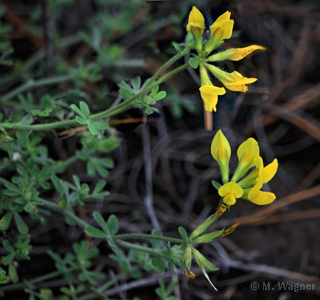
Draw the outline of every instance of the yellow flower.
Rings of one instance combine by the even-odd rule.
[[[213,43],[216,44],[216,43],[230,38],[232,34],[234,22],[234,20],[230,20],[231,12],[227,11],[216,19],[216,21],[210,26],[211,34],[211,39],[213,39]]]
[[[278,168],[278,163],[277,159],[274,159],[274,161],[265,167],[264,167],[262,158],[258,156],[256,164],[257,166],[257,172],[256,170],[253,174],[258,177],[254,180],[255,184],[254,185],[250,190],[248,194],[248,200],[258,205],[265,205],[269,204],[274,201],[277,197],[273,193],[261,191],[263,184],[269,182],[274,176],[275,175]]]
[[[249,89],[246,85],[254,82],[258,79],[254,78],[249,78],[243,77],[239,72],[235,71],[231,73],[226,72],[217,67],[207,63],[206,62],[205,66],[210,72],[222,82],[224,86],[230,90],[235,91],[245,92]]]
[[[253,51],[260,50],[265,50],[266,48],[262,46],[256,45],[252,45],[247,47],[242,48],[230,49],[226,51],[230,51],[230,53],[234,52],[234,55],[227,59],[234,61],[238,61],[242,59],[246,56],[253,52]]]
[[[243,193],[243,190],[236,182],[232,181],[225,184],[219,188],[218,192],[221,197],[223,197],[223,202],[227,205],[233,205],[236,203],[236,199],[242,197]]]
[[[248,198],[251,202],[257,205],[267,205],[273,202],[276,198],[275,194],[274,193],[261,191],[259,190],[257,194],[254,197]]]
[[[219,163],[219,161],[224,162],[229,161],[231,154],[231,148],[229,143],[227,139],[220,129],[216,134],[213,139],[211,146],[211,153],[214,159]]]
[[[229,90],[236,91],[245,92],[249,89],[248,88],[246,85],[254,82],[258,79],[254,78],[248,78],[244,77],[239,73],[236,71],[235,71],[231,73],[223,72],[225,76],[224,78],[222,77],[218,77],[225,87],[229,89]]]
[[[212,112],[213,109],[216,113],[216,107],[218,100],[218,95],[222,95],[226,93],[225,89],[223,88],[216,87],[211,85],[204,85],[199,88],[202,99],[203,99],[205,111],[206,110],[210,112]]]
[[[269,182],[275,175],[277,171],[278,167],[278,163],[277,159],[274,159],[272,163],[271,163],[265,167],[264,166],[263,174],[263,178],[262,180],[263,184]]]
[[[206,27],[204,18],[200,11],[194,6],[193,7],[189,15],[188,23],[186,27],[187,32],[188,31],[192,31],[195,35],[197,32],[199,28],[201,32],[201,35]]]
[[[240,145],[237,151],[237,155],[239,162],[239,167],[237,168],[241,169],[245,168],[248,170],[249,168],[254,166],[254,157],[259,155],[260,151],[258,143],[254,138],[249,138],[244,142]]]
[[[222,132],[223,131],[219,130],[214,137],[211,146],[211,153],[214,159],[218,162],[220,169],[220,170],[222,177],[223,183],[227,183],[229,176],[229,162],[231,154],[231,148],[229,143],[225,136]]]
[[[210,56],[207,61],[212,62],[224,60],[229,59],[227,60],[238,61],[242,59],[246,56],[257,50],[266,50],[266,48],[262,46],[256,45],[252,45],[247,47],[241,48],[232,48],[222,52],[216,53]]]

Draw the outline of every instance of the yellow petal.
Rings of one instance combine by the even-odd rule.
[[[231,153],[231,148],[229,143],[227,139],[220,129],[214,137],[211,146],[211,153],[214,159],[219,163],[219,157],[222,162],[224,162],[230,159]]]
[[[218,192],[221,197],[223,197],[229,194],[235,195],[234,196],[235,198],[239,198],[243,195],[243,191],[242,189],[236,182],[232,181],[225,184],[219,188]]]
[[[229,39],[232,35],[233,28],[234,24],[234,21],[232,20],[222,20],[224,21],[217,22],[217,21],[212,25],[210,26],[211,36],[212,38],[212,35],[215,41]]]
[[[234,49],[229,49],[231,55],[231,51],[236,53],[235,54],[235,55],[227,59],[234,61],[238,61],[242,59],[246,56],[253,52],[253,51],[258,50],[266,50],[266,48],[262,46],[256,45],[252,45],[247,47]]]
[[[204,102],[204,109],[211,112],[212,110],[216,111],[216,107],[218,100],[218,95],[222,95],[226,93],[225,89],[209,85],[203,85],[205,86],[201,86],[199,90],[202,98]]]
[[[243,167],[249,164],[251,164],[252,167],[254,164],[253,160],[255,156],[259,156],[260,151],[259,148],[258,142],[253,138],[250,138],[248,139],[240,145],[237,151],[237,155],[240,162],[241,159],[241,164]]]
[[[256,184],[251,188],[248,194],[248,198],[251,202],[251,199],[254,199],[258,193],[259,193],[263,185],[263,184],[261,180],[257,180]]]
[[[249,200],[255,204],[260,205],[266,205],[272,203],[276,198],[275,194],[268,192],[259,191],[257,195]]]
[[[204,18],[200,11],[194,6],[193,7],[189,15],[189,18],[186,30],[189,31],[193,28],[192,27],[200,28],[202,34],[203,32],[206,27]]]
[[[211,34],[211,38],[214,33],[214,39],[217,40],[221,40],[228,39],[231,37],[233,28],[234,22],[233,20],[230,20],[231,12],[227,11],[216,19],[216,21],[210,26]]]
[[[228,11],[226,11],[226,12],[222,14],[222,15],[217,18],[215,22],[218,22],[230,20],[231,13]]]
[[[246,85],[254,82],[258,79],[254,78],[248,78],[244,77],[239,73],[236,71],[235,71],[231,73],[224,72],[227,74],[223,74],[227,77],[225,79],[223,78],[219,78],[224,85],[224,86],[230,90],[235,91],[245,92],[249,89],[248,88]]]
[[[228,194],[223,198],[223,202],[228,205],[234,205],[236,202],[236,197],[232,194]]]
[[[277,171],[278,167],[278,163],[277,159],[274,159],[273,162],[266,166],[263,171],[263,183],[267,183],[268,182],[273,178]]]

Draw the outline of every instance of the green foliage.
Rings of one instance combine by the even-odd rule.
[[[15,260],[30,260],[30,258],[29,254],[32,249],[32,247],[30,244],[30,240],[28,236],[18,236],[16,241],[12,242],[6,239],[2,241],[2,243],[4,247],[10,254],[6,255],[1,258],[1,263],[8,265]]]
[[[179,230],[180,235],[183,241],[187,242],[188,240],[188,236],[186,230],[182,227],[180,226],[178,230]]]
[[[6,271],[1,268],[0,269],[0,284],[3,284],[7,282],[8,281],[8,277],[6,275]]]
[[[103,199],[110,193],[106,190],[107,178],[116,161],[111,152],[119,147],[121,140],[116,128],[109,128],[109,119],[134,106],[149,115],[157,111],[156,102],[167,98],[167,92],[159,90],[159,84],[163,82],[161,75],[170,65],[160,69],[153,77],[144,81],[138,76],[127,82],[121,80],[127,77],[125,71],[133,66],[143,68],[143,59],[135,58],[130,46],[125,45],[126,35],[141,27],[140,13],[145,10],[145,1],[137,0],[115,2],[110,0],[91,0],[90,5],[92,11],[84,9],[88,20],[76,25],[70,19],[69,26],[59,32],[59,24],[65,22],[64,18],[79,5],[76,0],[48,0],[46,4],[56,30],[53,42],[45,41],[47,46],[52,46],[55,50],[52,55],[42,44],[47,29],[42,28],[43,8],[38,0],[23,16],[23,30],[13,31],[15,27],[5,17],[6,7],[0,3],[0,64],[2,73],[0,80],[4,91],[1,95],[0,131],[0,185],[0,227],[2,238],[3,254],[1,263],[7,270],[0,268],[0,284],[9,283],[7,289],[0,290],[0,296],[6,297],[4,292],[22,288],[30,300],[73,299],[107,299],[105,291],[123,277],[141,278],[146,271],[162,273],[169,269],[174,273],[174,266],[183,267],[183,255],[188,239],[187,231],[180,226],[179,231],[182,239],[165,238],[157,229],[142,237],[149,239],[148,243],[124,242],[118,233],[121,219],[110,213],[107,219],[102,213],[96,212],[92,214],[95,223],[87,221],[80,213],[89,200]],[[65,230],[73,226],[78,229],[76,239],[54,251],[49,249],[48,254],[53,260],[56,270],[39,276],[28,274],[28,281],[20,270],[19,261],[31,259],[33,247],[30,242],[36,240],[34,233],[36,229],[42,234],[48,234],[48,228],[57,229],[52,221],[52,209],[66,218],[59,230]],[[95,271],[100,254],[96,243],[105,243],[111,251],[110,258],[118,263],[114,278],[106,278],[109,266],[100,271]],[[174,115],[181,118],[184,108],[193,113],[196,106],[181,97],[180,93],[172,92],[170,103]],[[177,283],[172,282],[166,287],[161,279],[156,292],[161,299],[173,300],[172,292]],[[62,285],[55,289],[39,288],[37,284],[53,278],[62,279]],[[25,43],[18,40],[14,53],[10,40],[17,33],[33,45],[21,50]],[[180,25],[185,9],[181,9],[178,13],[167,20]],[[183,57],[182,44],[172,43],[176,53],[175,62]],[[114,86],[118,81],[119,92],[123,99],[121,103],[114,102]],[[198,58],[194,55],[189,62],[193,68],[198,67]],[[49,68],[48,58],[54,62],[53,69]],[[203,264],[210,269],[210,265],[205,260]],[[84,231],[87,235],[88,241],[83,238]],[[179,72],[173,69],[170,76]]]
[[[134,105],[139,108],[143,110],[146,114],[150,115],[154,112],[159,112],[157,108],[153,107],[157,101],[164,99],[167,96],[165,91],[159,91],[159,86],[157,85],[151,89],[150,93],[146,95],[141,96],[137,98]],[[131,87],[123,81],[118,84],[119,88],[119,92],[125,101],[141,92],[142,89],[147,87],[151,85],[150,81],[146,81],[141,87],[141,77],[137,77],[131,80]]]
[[[199,65],[199,63],[198,58],[195,54],[193,58],[192,56],[189,60],[189,62],[190,66],[194,69],[197,69]]]
[[[159,285],[160,287],[156,289],[156,292],[159,297],[163,300],[174,300],[177,298],[174,296],[170,296],[170,295],[173,291],[176,286],[177,286],[177,282],[173,281],[169,284],[167,288],[165,288],[165,285],[163,279],[161,279],[163,278],[159,279]]]
[[[71,105],[71,107],[78,115],[77,117],[76,115],[76,120],[79,124],[88,126],[89,131],[94,135],[98,135],[99,134],[99,130],[104,130],[108,128],[109,126],[108,124],[100,121],[95,121],[91,119],[90,115],[90,111],[88,106],[85,102],[81,101],[80,104],[80,109],[74,104]]]
[[[213,185],[215,189],[219,190],[219,189],[222,185],[216,181],[214,180],[212,180],[212,185]]]

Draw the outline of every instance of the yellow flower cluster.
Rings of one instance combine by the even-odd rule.
[[[193,36],[195,44],[195,48],[198,53],[198,62],[200,70],[201,83],[200,92],[202,98],[204,102],[204,109],[210,112],[215,111],[218,100],[218,96],[222,95],[226,93],[225,88],[214,86],[209,78],[208,71],[212,73],[226,88],[233,91],[246,92],[248,89],[247,84],[251,84],[257,80],[256,78],[248,78],[244,77],[239,73],[235,71],[231,73],[226,72],[213,65],[210,64],[210,62],[225,60],[239,61],[251,53],[256,50],[265,50],[264,46],[254,45],[242,48],[234,48],[212,54],[212,52],[223,44],[224,40],[229,39],[232,35],[234,20],[230,19],[231,13],[228,11],[218,17],[214,23],[210,27],[210,36],[209,40],[203,43],[202,38],[202,34],[206,28],[204,18],[200,11],[193,5],[186,28]]]
[[[262,186],[273,178],[277,171],[278,167],[277,159],[265,167],[264,166],[263,161],[260,155],[260,150],[257,141],[253,138],[248,139],[240,145],[237,151],[238,160],[239,160],[238,166],[231,180],[229,182],[229,162],[231,154],[231,148],[227,139],[220,129],[216,134],[212,142],[211,151],[213,158],[218,162],[222,176],[223,185],[219,187],[218,191],[219,195],[223,198],[223,202],[227,205],[232,205],[236,203],[236,199],[243,198],[258,205],[267,205],[274,201],[276,197],[273,193],[261,191]]]

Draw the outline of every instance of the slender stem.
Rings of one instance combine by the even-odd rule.
[[[171,238],[167,237],[150,235],[146,234],[122,234],[124,235],[119,235],[113,236],[113,240],[116,240],[114,241],[121,239],[121,240],[126,239],[141,239],[158,240],[164,241],[181,244],[186,244],[184,243],[186,242],[181,239]]]
[[[63,209],[56,204],[43,199],[39,198],[42,203],[42,205],[54,210],[64,213],[64,214],[72,219],[77,224],[81,227],[84,228],[86,228],[89,224],[84,221],[75,215],[72,211]]]
[[[116,243],[121,246],[131,249],[145,252],[155,256],[160,256],[164,258],[166,258],[166,256],[160,252],[147,247],[142,246],[137,244],[134,244],[118,240],[115,240]]]
[[[158,240],[181,244],[185,243],[182,239],[178,239],[160,236],[157,236],[145,234],[125,234],[121,235],[117,235],[112,237],[115,242],[118,242],[118,240],[129,239],[139,239]],[[86,228],[89,224],[85,222],[74,214],[72,211],[68,210],[64,210],[59,207],[60,206],[56,204],[43,199],[39,199],[43,202],[42,204],[47,207],[57,211],[63,212],[65,215],[69,217],[74,221],[81,227]]]
[[[179,59],[189,52],[191,50],[186,48],[184,51],[178,54],[177,54],[169,60],[160,68],[159,69],[150,79],[149,84],[147,86],[155,81],[167,68]]]
[[[31,284],[34,284],[40,282],[56,277],[61,275],[65,272],[60,271],[55,271],[38,277],[27,281]],[[13,290],[21,289],[25,287],[25,283],[21,282],[23,283],[12,284],[1,287],[0,288],[0,292],[3,292]],[[71,272],[78,269],[79,268],[71,268],[64,271],[67,272]]]
[[[131,107],[133,102],[141,96],[153,89],[155,86],[159,85],[168,79],[172,76],[187,68],[189,66],[189,62],[173,70],[167,74],[162,77],[151,85],[149,85],[141,91],[132,97],[123,102],[117,106],[100,113],[90,116],[93,120],[112,116],[120,113]]]
[[[105,111],[91,116],[91,119],[94,120],[113,116],[118,114],[132,107],[133,104],[136,99],[153,89],[155,86],[159,85],[174,75],[185,69],[190,65],[187,63],[173,70],[165,75],[155,82],[153,84],[149,85],[137,94],[130,98],[113,108],[111,108]],[[18,123],[12,123],[12,128],[18,129],[35,130],[46,130],[61,127],[73,125],[78,124],[74,118],[73,120],[69,120],[57,122],[46,124],[26,125]],[[37,82],[37,87],[39,84]],[[42,84],[43,86],[43,81]]]
[[[45,78],[38,80],[31,79],[27,81],[23,84],[5,95],[1,97],[2,102],[4,103],[11,98],[31,88],[47,85],[50,85],[66,81],[72,79],[77,74],[74,72],[69,74],[58,76],[53,77]]]
[[[113,285],[128,273],[126,272],[121,272],[112,279],[107,282],[103,285],[97,289],[100,292],[102,292],[108,289],[109,287]],[[90,299],[97,295],[96,293],[90,293],[86,295],[79,298],[77,299],[80,300],[85,300]]]

